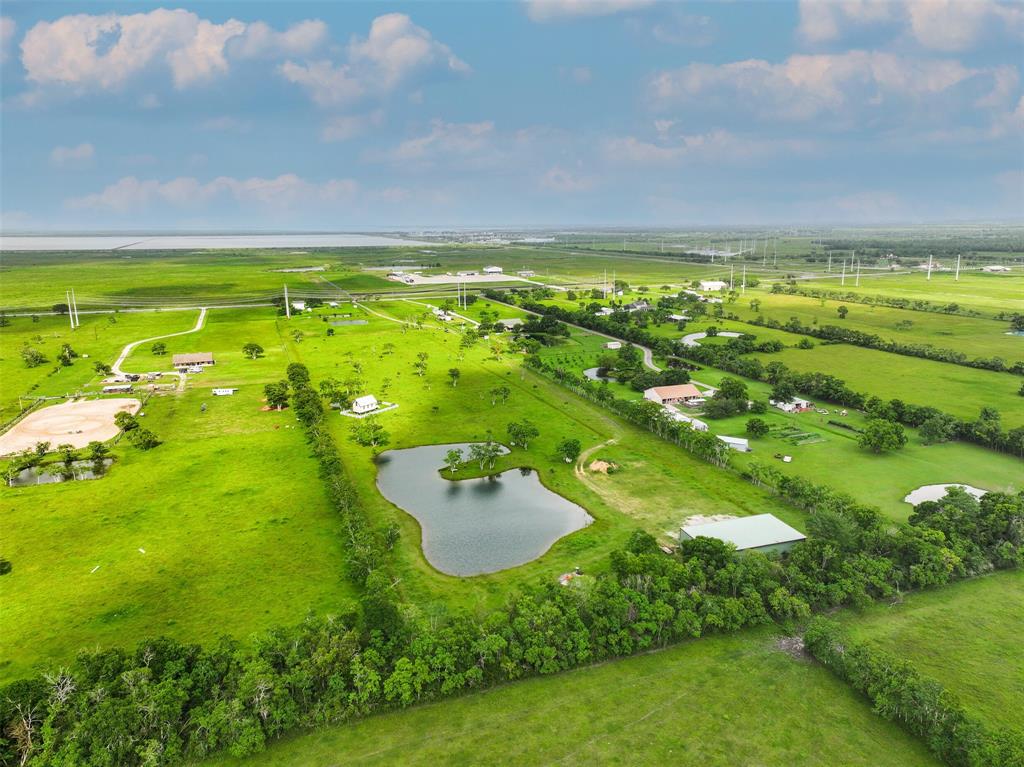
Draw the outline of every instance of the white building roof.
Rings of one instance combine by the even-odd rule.
[[[378,404],[376,399],[374,395],[365,395],[355,399],[353,404],[360,407],[374,405]]]
[[[735,544],[737,551],[805,540],[806,536],[771,514],[761,514],[699,525],[684,526],[681,531],[691,538],[702,536],[714,538]]]

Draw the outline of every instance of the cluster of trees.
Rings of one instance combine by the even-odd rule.
[[[753,319],[751,324],[773,328],[815,337],[830,342],[839,342],[901,355],[922,358],[970,367],[996,371],[1024,375],[1024,361],[1018,361],[1009,366],[1001,357],[983,358],[970,358],[964,353],[949,349],[935,347],[929,344],[914,344],[893,340],[886,340],[875,334],[829,325],[816,326],[803,324],[797,317],[792,317],[785,323],[759,316]]]
[[[747,412],[748,408],[748,392],[746,384],[741,380],[730,377],[724,377],[721,381],[718,389],[707,402],[704,408],[704,414],[710,418],[723,418]]]
[[[598,360],[598,376],[611,376],[621,383],[627,384],[635,391],[644,391],[648,388],[686,383],[691,379],[687,370],[680,368],[672,368],[660,371],[653,371],[644,366],[642,351],[628,342],[616,352],[603,354]]]
[[[872,701],[876,713],[891,721],[898,722],[902,727],[923,740],[931,751],[945,764],[954,767],[1007,767],[1024,763],[1024,736],[1017,732],[991,729],[965,709],[955,695],[934,680],[921,675],[911,663],[885,651],[851,639],[835,621],[819,617],[813,620],[804,635],[805,648],[834,673]]]
[[[356,609],[334,617],[310,617],[297,626],[272,629],[245,645],[226,639],[205,648],[165,639],[144,641],[132,651],[117,649],[83,652],[70,667],[15,682],[0,691],[0,758],[10,763],[98,765],[172,765],[225,749],[240,757],[262,749],[268,741],[298,727],[318,727],[539,674],[547,674],[663,646],[676,641],[775,621],[787,623],[836,606],[890,596],[906,586],[932,585],[988,568],[1018,566],[1023,562],[1024,497],[992,493],[960,514],[928,513],[896,527],[876,510],[811,487],[821,497],[809,513],[810,538],[785,555],[739,554],[729,545],[707,537],[683,542],[672,556],[662,553],[653,537],[638,530],[598,576],[578,578],[567,588],[548,582],[511,595],[504,606],[486,616],[460,612],[441,619],[395,601],[396,588],[383,561],[363,562],[358,548],[350,553],[363,594]],[[363,519],[324,424],[321,402],[312,388],[294,385],[294,404],[343,519]],[[813,634],[808,640],[815,648],[827,646]],[[984,764],[1008,764],[994,758]]]
[[[135,447],[142,450],[149,450],[161,444],[159,438],[150,430],[142,426],[135,415],[122,410],[115,417],[115,424],[121,431],[129,442]]]
[[[37,367],[47,362],[47,358],[41,351],[25,342],[22,348],[21,355],[26,367],[32,368]]]

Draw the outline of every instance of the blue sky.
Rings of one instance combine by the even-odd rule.
[[[1024,5],[994,0],[658,3],[641,0],[527,0],[523,2],[313,3],[4,3],[0,28],[2,79],[0,202],[4,230],[161,229],[349,229],[467,226],[669,226],[931,222],[1024,219]]]

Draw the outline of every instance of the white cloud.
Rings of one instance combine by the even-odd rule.
[[[882,24],[894,25],[926,48],[944,51],[963,51],[978,45],[982,40],[1004,34],[1018,38],[1024,31],[1024,9],[1016,2],[999,2],[995,0],[909,0],[902,2],[887,0],[801,0],[799,34],[804,40],[815,43],[829,42],[841,38],[847,29]]]
[[[215,23],[183,9],[170,10],[160,8],[145,13],[92,15],[76,14],[36,23],[26,34],[21,44],[22,60],[29,81],[39,86],[67,86],[80,93],[91,89],[119,90],[144,73],[155,70],[169,71],[175,88],[184,89],[225,75],[230,69],[230,58],[255,58],[307,54],[324,43],[327,27],[320,21],[299,22],[283,32],[276,32],[263,22],[247,23],[233,19]]]
[[[50,163],[53,167],[79,169],[92,166],[95,156],[95,149],[92,144],[86,142],[73,147],[57,146],[50,153]]]
[[[280,33],[262,21],[253,22],[247,25],[244,33],[231,42],[229,49],[231,55],[240,58],[280,58],[311,55],[324,46],[328,40],[328,27],[322,20],[306,20],[296,23]]]
[[[9,57],[13,40],[17,27],[16,23],[11,17],[0,17],[0,63],[5,62]]]
[[[794,55],[778,64],[756,59],[717,65],[698,63],[680,69],[658,73],[649,83],[651,102],[657,108],[699,105],[701,109],[728,108],[780,120],[804,120],[825,116],[847,119],[862,118],[866,112],[874,119],[900,121],[918,106],[924,110],[963,108],[973,100],[1001,87],[999,70],[968,68],[958,61],[947,59],[914,59],[883,52],[855,50],[840,54]]]
[[[593,177],[578,174],[556,164],[548,170],[540,179],[540,188],[559,193],[575,193],[589,190],[594,187],[596,181]]]
[[[280,65],[279,72],[287,80],[304,88],[315,103],[323,107],[333,107],[346,105],[359,99],[365,92],[363,84],[352,75],[350,67],[346,65],[336,67],[330,60],[322,60],[301,65],[289,60]]]
[[[193,177],[180,177],[164,182],[157,180],[141,180],[133,176],[124,177],[97,193],[67,200],[66,205],[72,210],[107,211],[123,214],[145,209],[155,203],[182,208],[198,208],[220,199],[232,199],[239,203],[278,208],[285,208],[298,204],[318,203],[329,204],[352,201],[359,186],[352,179],[334,179],[319,183],[307,181],[294,174],[285,174],[274,178],[255,177],[244,179],[222,176],[204,183]]]
[[[162,103],[158,96],[152,93],[148,93],[141,97],[138,103],[140,108],[149,110],[159,108],[162,104]]]
[[[367,114],[335,116],[329,119],[321,131],[321,139],[326,142],[343,142],[364,134],[372,128],[383,124],[384,114],[382,110],[375,110]]]
[[[469,72],[469,66],[455,55],[449,47],[434,39],[428,31],[414,24],[406,14],[392,13],[376,17],[372,23],[368,37],[364,41],[354,37],[349,48],[350,59],[353,65],[368,65],[374,72],[374,79],[388,91],[416,74],[433,69],[438,69],[459,74]]]
[[[385,152],[368,154],[368,159],[385,161],[394,164],[415,167],[430,167],[440,160],[464,162],[468,160],[487,162],[495,158],[488,156],[492,148],[491,141],[494,136],[494,123],[490,121],[471,123],[448,123],[435,118],[428,133],[402,142],[394,148]]]
[[[525,0],[527,14],[532,21],[539,22],[546,22],[560,19],[610,15],[622,12],[638,10],[654,4],[654,0]]]

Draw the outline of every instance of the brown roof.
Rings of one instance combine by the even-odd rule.
[[[176,366],[200,364],[212,364],[214,361],[212,352],[200,352],[196,353],[174,354],[172,360],[172,364]]]
[[[688,384],[671,385],[667,386],[653,387],[653,391],[662,399],[681,399],[698,398],[704,396],[700,390],[692,384]]]

